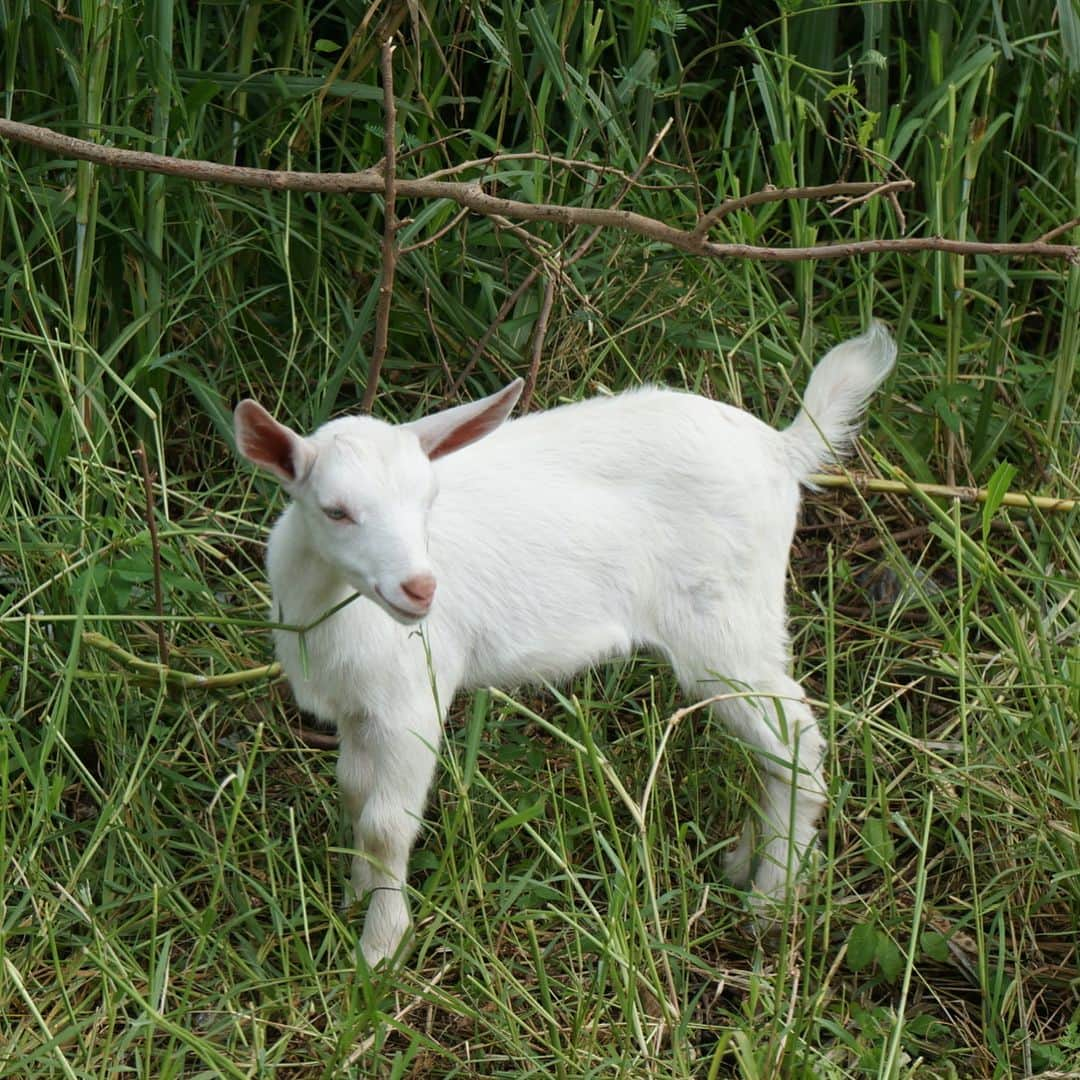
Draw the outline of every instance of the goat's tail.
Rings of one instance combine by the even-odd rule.
[[[848,451],[858,430],[860,417],[870,397],[892,369],[896,355],[896,345],[885,326],[874,319],[864,334],[835,346],[814,368],[803,398],[803,407],[793,422],[782,434],[787,455],[793,471],[801,480],[842,456]]]

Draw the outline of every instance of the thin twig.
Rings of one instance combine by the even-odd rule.
[[[433,234],[420,241],[401,247],[398,253],[402,255],[416,251],[435,243],[443,236],[454,228],[469,212],[468,208],[463,208],[454,215],[449,222]]]
[[[555,278],[550,275],[545,284],[543,299],[533,336],[530,368],[523,392],[521,409],[523,413],[528,411],[538,376],[546,333],[554,299]],[[655,158],[656,151],[673,124],[673,119],[669,118],[654,138],[645,156],[631,175],[626,177],[623,188],[615,198],[615,207],[637,183],[639,177]],[[598,226],[581,243],[566,262],[566,267],[572,266],[586,254],[602,231]]]
[[[849,195],[867,198],[879,194],[894,193],[899,190],[911,190],[915,183],[908,179],[886,183],[876,182],[839,182],[827,185],[785,188],[767,188],[743,196],[727,199],[701,218],[692,231],[692,235],[703,238],[716,223],[728,214],[770,202],[793,199],[822,200],[835,196]]]
[[[1080,217],[1076,217],[1050,230],[1039,238],[1040,242],[1049,242],[1061,235],[1080,225]]]
[[[530,366],[521,397],[520,412],[528,412],[538,376],[548,324],[554,301],[555,285],[555,276],[547,276],[540,311],[534,327],[531,349]]]
[[[378,390],[378,383],[388,346],[389,320],[397,258],[396,177],[396,111],[393,86],[393,37],[388,35],[383,42],[380,65],[382,74],[384,102],[384,218],[381,279],[375,317],[375,335],[367,382],[361,405],[363,412],[370,412]]]
[[[157,528],[153,490],[153,478],[150,472],[148,460],[143,444],[140,439],[134,453],[138,459],[144,489],[146,518],[149,530],[151,545],[153,581],[156,613],[159,617],[156,629],[158,644],[158,652],[161,665],[167,668],[169,660],[169,649],[164,618],[164,602],[161,569],[160,546]]]
[[[878,535],[871,537],[866,540],[853,545],[847,550],[852,554],[868,554],[875,551],[884,546],[887,540],[897,545],[907,541],[925,536],[929,530],[929,526],[925,524],[921,524],[893,533],[889,533],[886,537]]]
[[[296,737],[310,748],[324,750],[337,750],[340,745],[340,739],[337,733],[308,728],[300,724],[289,728]]]
[[[316,99],[319,109],[323,109],[326,96],[338,78],[359,42],[367,31],[369,24],[379,10],[382,0],[373,0],[368,6],[363,19],[357,24],[349,41],[338,57],[333,67],[326,77]],[[383,32],[390,35],[405,17],[407,5],[401,2],[395,12],[391,12],[390,19],[397,18],[397,24],[391,29],[384,28]]]
[[[876,183],[869,185],[867,190],[860,194],[834,200],[838,203],[830,212],[830,216],[834,217],[845,212],[855,206],[860,205],[872,198],[883,196],[891,196],[891,201],[895,200],[896,192],[911,190],[914,186],[914,182],[907,179],[883,183]]]
[[[499,214],[522,221],[547,222],[566,227],[586,225],[626,230],[700,257],[781,262],[850,258],[873,253],[936,251],[955,254],[1012,257],[1039,257],[1080,262],[1080,246],[1048,243],[1042,241],[1003,243],[956,240],[939,236],[890,238],[821,244],[805,247],[778,247],[712,242],[693,230],[684,230],[634,212],[594,207],[572,207],[502,198],[488,194],[479,183],[398,178],[395,191],[399,199],[449,199],[484,216]],[[380,193],[386,191],[383,169],[368,169],[353,173],[316,173],[248,168],[107,147],[31,125],[0,118],[0,135],[72,158],[91,161],[113,168],[160,173],[193,180],[264,189],[335,193]]]
[[[886,197],[892,207],[897,220],[897,224],[901,234],[906,233],[907,229],[906,216],[903,211],[895,190],[886,193]]]
[[[935,484],[870,477],[860,474],[815,474],[806,477],[807,483],[818,487],[883,493],[906,494],[916,491],[929,496],[951,498],[963,502],[984,503],[991,497],[987,489],[943,484]],[[1079,500],[1037,495],[1021,492],[1006,492],[1000,499],[1001,505],[1052,512],[1067,512],[1076,508]]]
[[[535,252],[538,250],[542,254],[550,251],[553,245],[543,238],[535,235],[511,221],[503,215],[499,214],[487,215],[497,228],[504,230],[517,237],[526,247]]]
[[[589,171],[617,176],[626,183],[644,187],[637,182],[641,172],[637,169],[633,175],[618,167],[583,159],[573,159],[535,151],[499,153],[459,163],[428,174],[427,179],[439,180],[458,175],[462,172],[480,168],[489,168],[500,163],[514,161],[541,161],[573,170]],[[669,190],[671,185],[650,185],[651,189]],[[672,163],[671,167],[685,170],[685,166],[679,166]]]
[[[475,365],[486,349],[487,345],[498,328],[516,305],[519,300],[540,275],[540,266],[536,265],[525,278],[504,301],[494,319],[476,344],[470,357],[455,380],[448,395],[448,399],[456,398]]]
[[[434,319],[431,303],[431,291],[429,286],[425,283],[424,292],[424,303],[425,313],[434,344],[438,353],[440,363],[448,385],[452,383],[453,377],[445,353],[438,328]]]

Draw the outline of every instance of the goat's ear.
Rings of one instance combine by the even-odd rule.
[[[304,440],[292,430],[276,421],[262,406],[251,398],[239,402],[234,412],[234,429],[237,448],[241,455],[251,462],[275,475],[285,486],[291,487],[303,480],[312,465],[314,453]]]
[[[418,436],[422,448],[432,461],[472,443],[493,431],[505,421],[520,396],[524,381],[519,378],[496,393],[480,400],[436,413],[404,425]]]

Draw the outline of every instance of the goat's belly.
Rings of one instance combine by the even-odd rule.
[[[485,638],[478,642],[471,655],[467,683],[471,687],[494,685],[504,687],[529,683],[562,682],[592,664],[629,654],[635,646],[634,638],[624,624],[612,624],[560,625],[556,635],[547,630],[542,640],[535,636],[511,634],[497,640]]]

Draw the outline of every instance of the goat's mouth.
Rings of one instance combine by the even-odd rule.
[[[374,591],[379,601],[390,614],[400,622],[411,625],[420,621],[430,613],[430,605],[421,609],[404,607],[389,600],[376,584]]]

